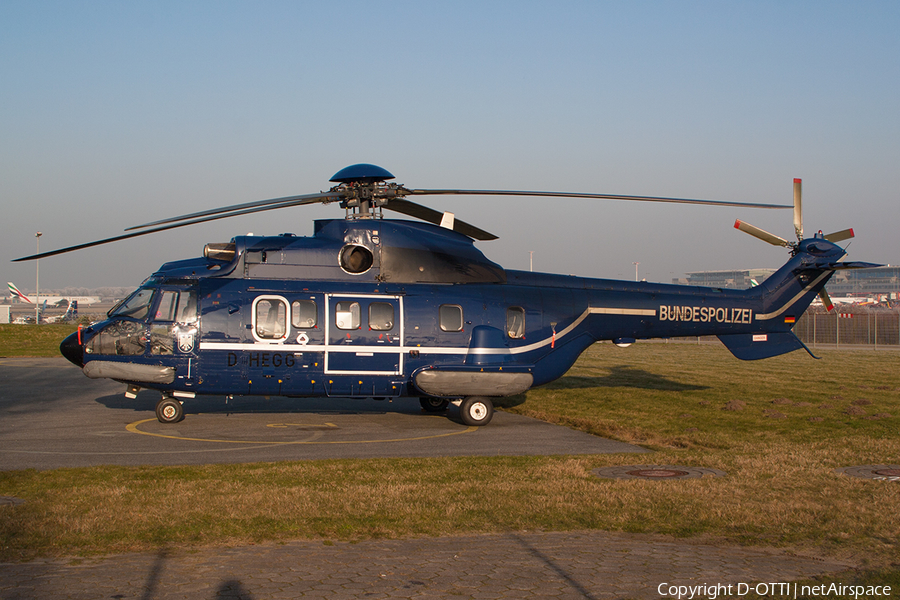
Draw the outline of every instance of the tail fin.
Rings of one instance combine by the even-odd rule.
[[[791,318],[798,319],[825,286],[835,271],[845,269],[878,267],[882,265],[862,262],[841,262],[841,258],[846,254],[843,248],[819,236],[800,241],[791,260],[759,286],[762,302],[762,308],[756,316],[756,320],[762,322],[764,329],[771,330],[765,326],[783,319],[792,325]]]
[[[10,297],[15,297],[23,300],[29,303],[33,303],[28,297],[21,293],[18,289],[12,282],[8,282],[8,286],[10,294]]]
[[[758,327],[758,332],[717,336],[738,359],[753,360],[771,357],[804,348],[813,355],[791,330],[796,322],[824,287],[836,270],[851,268],[869,268],[881,265],[858,262],[839,262],[846,253],[844,249],[819,236],[799,242],[791,260],[752,291],[759,296],[761,306],[754,316],[754,322]]]
[[[77,301],[73,300],[69,300],[68,306],[65,314],[61,317],[61,321],[71,321],[77,317]]]

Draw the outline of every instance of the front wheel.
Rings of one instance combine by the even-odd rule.
[[[488,424],[491,420],[493,413],[493,406],[491,400],[486,397],[473,397],[466,397],[460,404],[460,417],[463,423],[469,426],[483,426]]]
[[[179,401],[171,397],[165,396],[158,402],[156,409],[156,415],[159,422],[164,423],[176,423],[180,421],[184,418],[183,406]]]

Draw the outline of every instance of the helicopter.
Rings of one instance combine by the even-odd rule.
[[[783,209],[791,206],[643,196],[498,190],[412,189],[390,181],[395,176],[377,165],[360,163],[338,170],[328,191],[245,203],[202,211],[129,228],[122,235],[17,259],[30,260],[212,220],[314,203],[339,203],[345,217],[314,221],[314,235],[238,236],[227,242],[206,243],[201,257],[165,263],[106,316],[62,340],[59,351],[90,378],[107,378],[124,383],[128,399],[146,387],[161,392],[155,415],[162,424],[182,421],[185,402],[200,395],[369,398],[418,398],[425,412],[444,412],[454,403],[465,426],[485,426],[492,420],[495,399],[518,394],[560,378],[586,349],[600,340],[624,346],[644,339],[716,335],[737,359],[757,360],[807,348],[791,329],[817,294],[830,306],[824,286],[836,270],[879,266],[868,263],[842,261],[846,253],[837,243],[853,237],[853,230],[803,237],[800,179],[794,179],[794,223],[796,243],[737,220],[735,227],[767,242],[790,249],[789,262],[755,288],[739,290],[612,280],[506,269],[488,259],[473,243],[498,237],[462,220],[406,199],[426,195],[483,195],[571,197]],[[385,219],[385,209],[419,220]]]

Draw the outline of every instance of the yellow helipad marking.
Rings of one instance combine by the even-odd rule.
[[[471,426],[464,430],[432,435],[403,438],[344,441],[275,441],[235,440],[215,439],[195,438],[142,431],[138,427],[145,423],[156,421],[155,417],[128,424],[125,429],[132,433],[177,440],[218,443],[246,444],[279,445],[355,444],[397,442],[426,440],[462,434],[476,431],[479,427]]]
[[[282,428],[297,427],[309,429],[314,428],[337,428],[337,426],[331,423],[318,424],[304,423],[274,423],[272,424],[268,424],[267,427],[274,428]]]

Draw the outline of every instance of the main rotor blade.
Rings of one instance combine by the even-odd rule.
[[[173,223],[132,233],[122,235],[38,254],[15,259],[11,262],[19,262],[39,259],[105,244],[172,229],[235,216],[276,209],[298,204],[310,203],[306,200],[297,200],[292,203],[280,204],[272,206],[251,208],[244,210],[190,220],[177,223]]]
[[[853,238],[855,236],[852,228],[851,228],[825,235],[824,236],[825,239],[834,243],[842,241]]]
[[[394,198],[385,204],[383,208],[395,211],[436,225],[440,225],[442,221],[444,213],[404,199]],[[487,241],[497,239],[497,236],[458,219],[454,219],[453,230],[457,232],[482,241]]]
[[[621,200],[707,205],[712,206],[726,206],[752,208],[786,209],[792,207],[788,205],[747,203],[723,201],[645,196],[638,196],[568,192],[524,191],[502,190],[468,190],[446,189],[413,189],[409,191],[410,195],[492,195],[515,196],[564,197]]]
[[[803,241],[802,211],[802,180],[796,177],[793,181],[793,220],[794,228],[798,241]]]
[[[256,211],[250,209],[269,210],[276,208],[309,204],[320,202],[326,203],[340,200],[342,195],[331,192],[320,192],[320,193],[301,195],[270,199],[239,204],[226,207],[217,208],[165,219],[141,225],[129,227],[124,231],[130,231],[185,220],[234,212],[234,214],[249,214]]]
[[[769,243],[778,246],[791,247],[791,244],[786,240],[776,235],[767,232],[759,228],[736,219],[734,227],[751,235]]]

